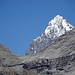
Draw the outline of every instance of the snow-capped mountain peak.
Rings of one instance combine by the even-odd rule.
[[[61,16],[59,15],[55,16],[57,17],[53,17],[55,18],[51,20],[48,24],[48,26],[45,30],[45,32],[32,41],[27,51],[27,55],[34,54],[39,52],[49,45],[49,44],[60,36],[73,29],[74,28],[70,23],[69,25],[68,21]]]
[[[65,33],[66,32],[67,32],[73,29],[74,27],[70,24],[67,22],[67,20],[62,17],[63,16],[57,15],[56,17],[49,22],[48,26],[45,30],[45,34],[47,37],[51,37],[53,33],[55,37],[55,35],[58,36],[59,36]]]

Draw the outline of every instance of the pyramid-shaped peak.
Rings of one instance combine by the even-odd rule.
[[[75,28],[69,23],[68,22],[68,21],[61,16],[59,15],[55,16],[48,24],[48,25],[43,34],[42,34],[35,39],[33,40],[28,49],[27,54],[34,54],[40,52],[42,50],[43,50],[49,45],[56,39],[60,36],[73,29]]]
[[[49,37],[52,36],[54,34],[58,34],[56,35],[59,36],[66,33],[67,32],[73,29],[74,27],[65,19],[61,16],[60,15],[56,15],[58,16],[54,17],[54,19],[53,19],[49,22],[48,26],[45,30],[46,37],[47,36]],[[51,34],[52,34],[52,35],[51,35]]]
[[[68,25],[68,21],[63,17],[59,15],[56,15],[48,24],[49,26],[51,25],[55,26],[53,25]],[[63,22],[67,24],[62,24]]]

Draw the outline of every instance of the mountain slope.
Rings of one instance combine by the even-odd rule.
[[[75,53],[75,29],[71,30],[70,32],[68,32],[65,34],[59,37],[48,46],[43,50],[39,53],[32,55],[27,55],[26,57],[28,62],[29,61],[30,61],[34,59],[35,60],[40,58],[43,59],[41,58],[46,59],[52,59],[56,58],[70,55]],[[30,59],[27,58],[28,56],[29,58]]]
[[[19,58],[20,56],[16,54],[13,54],[8,48],[1,44],[0,45],[0,66],[6,66],[11,65],[20,64],[21,62],[21,60]]]
[[[75,29],[71,30],[73,31],[67,32],[67,33],[63,35],[58,38],[47,47],[39,53],[33,55],[21,56],[11,53],[11,51],[6,47],[1,44],[0,45],[0,62],[1,60],[0,65],[0,75],[75,75]]]
[[[57,15],[56,17],[49,22],[48,26],[45,30],[45,32],[32,41],[28,49],[26,54],[28,55],[38,53],[39,52],[49,45],[49,44],[60,36],[73,29],[74,27],[70,24],[68,23],[66,19],[65,19],[61,16]]]
[[[73,30],[63,35],[58,38],[52,43],[42,51],[39,53],[32,55],[28,55],[25,60],[25,63],[23,67],[30,73],[33,73],[30,75],[75,75],[75,29],[73,29]]]

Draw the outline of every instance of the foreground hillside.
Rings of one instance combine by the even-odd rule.
[[[73,30],[61,36],[52,43],[39,53],[33,55],[21,56],[14,54],[6,47],[1,44],[0,45],[0,75],[75,75],[75,29],[73,29]]]

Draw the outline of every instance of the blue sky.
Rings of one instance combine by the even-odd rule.
[[[74,27],[75,23],[75,0],[0,0],[0,43],[6,46],[14,53],[21,55],[25,55],[26,51],[28,48],[32,40],[34,39],[42,33],[43,33],[46,27],[48,26],[48,22],[52,19],[57,15],[60,15],[67,19],[71,25],[72,24]]]

